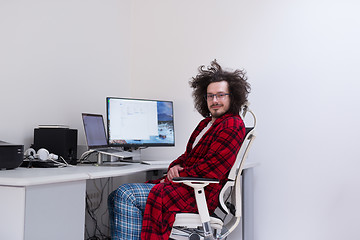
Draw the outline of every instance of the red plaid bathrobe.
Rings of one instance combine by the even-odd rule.
[[[220,180],[220,184],[210,184],[205,188],[205,192],[207,199],[207,206],[212,213],[218,205],[218,196],[221,189],[227,178],[228,173],[235,161],[238,152],[245,136],[245,127],[243,122],[239,115],[230,114],[226,114],[216,120],[207,132],[203,136],[196,146],[193,149],[193,144],[196,138],[199,134],[207,125],[212,118],[206,118],[200,122],[190,137],[185,153],[170,164],[169,168],[179,164],[184,168],[180,173],[180,177],[193,177],[214,178]],[[141,240],[168,240],[175,218],[176,212],[197,212],[197,209],[193,189],[183,184],[174,183],[169,181],[160,184],[160,179],[153,182],[157,184],[152,189],[148,197],[144,214],[141,235]]]

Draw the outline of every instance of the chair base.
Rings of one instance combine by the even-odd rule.
[[[201,222],[199,214],[193,213],[177,213],[176,216],[173,226],[177,226],[189,228],[195,228],[202,227],[202,222]],[[214,217],[210,217],[210,224],[213,229],[217,229],[221,230],[223,226],[223,222],[221,219]]]
[[[170,239],[183,240],[204,240],[202,225],[199,214],[193,213],[177,213],[175,221],[173,225],[173,229],[170,236]],[[214,217],[210,217],[210,224],[212,229],[216,231],[217,230],[221,231],[221,230],[223,226],[223,222],[221,219]]]

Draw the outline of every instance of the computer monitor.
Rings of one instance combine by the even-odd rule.
[[[108,141],[109,145],[113,146],[134,148],[154,146],[174,146],[175,144],[174,128],[173,105],[173,101],[166,101],[142,99],[121,98],[115,97],[106,97],[107,113],[107,119]]]

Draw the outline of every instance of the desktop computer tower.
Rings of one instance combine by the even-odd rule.
[[[41,148],[45,148],[51,153],[55,154],[64,158],[68,163],[72,164],[76,164],[77,160],[77,129],[61,128],[34,128],[34,142],[33,147],[36,151]]]

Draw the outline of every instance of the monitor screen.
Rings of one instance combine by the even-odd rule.
[[[165,146],[174,146],[175,144],[174,128],[173,105],[173,101],[162,101],[156,100],[134,99],[126,98],[106,97],[107,107],[107,119],[108,141],[109,145],[114,146],[130,147]]]

